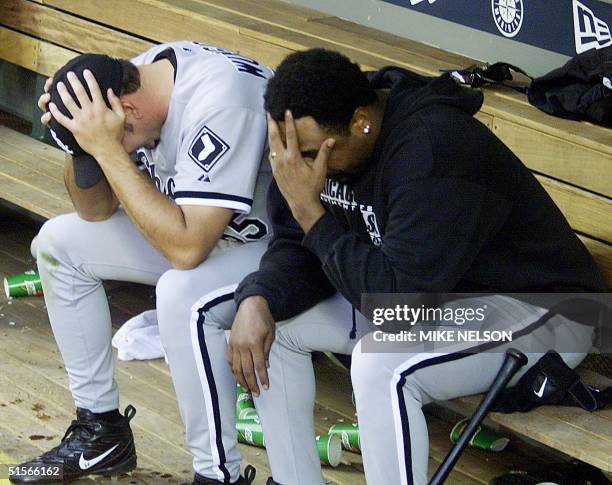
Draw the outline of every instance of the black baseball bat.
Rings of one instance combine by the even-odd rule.
[[[521,367],[522,367],[528,362],[528,358],[523,353],[516,349],[511,348],[506,351],[506,355],[503,363],[498,373],[488,391],[474,412],[468,424],[455,444],[436,471],[428,485],[442,485],[452,470],[463,451],[493,405],[500,392],[504,390],[507,384]]]

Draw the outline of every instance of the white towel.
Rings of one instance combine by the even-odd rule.
[[[157,319],[156,309],[152,309],[135,316],[125,322],[112,338],[112,344],[118,351],[118,358],[121,360],[144,360],[162,358],[166,356],[162,346]]]

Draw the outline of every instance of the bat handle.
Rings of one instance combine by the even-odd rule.
[[[505,388],[508,383],[520,368],[528,362],[528,358],[523,353],[516,349],[511,348],[506,351],[506,356],[498,373],[486,394],[474,412],[469,422],[460,437],[439,467],[430,481],[428,485],[442,485],[448,476],[470,440],[477,430],[493,405],[498,396]]]

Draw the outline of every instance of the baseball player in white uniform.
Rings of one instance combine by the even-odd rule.
[[[210,371],[208,366],[222,364],[232,379],[222,347],[219,355],[209,355],[199,323],[191,319],[191,307],[201,296],[256,269],[270,232],[265,213],[265,192],[271,178],[266,148],[266,118],[261,97],[271,70],[257,62],[223,49],[194,42],[182,41],[158,45],[128,62],[89,54],[77,57],[55,75],[49,91],[39,102],[51,112],[42,117],[51,127],[57,143],[75,157],[68,157],[66,183],[77,212],[57,217],[43,225],[34,245],[52,328],[64,361],[78,413],[59,446],[24,465],[62,464],[65,480],[89,474],[115,475],[136,467],[136,456],[129,421],[136,412],[130,405],[121,416],[111,348],[111,319],[102,281],[109,279],[156,285],[158,318],[163,345],[168,359],[196,473],[194,483],[251,483],[253,470],[241,477],[235,429],[223,432],[224,456],[210,445],[221,438],[209,426],[209,387],[202,389],[201,373]],[[230,393],[217,394],[215,403],[235,409],[235,382]],[[19,483],[40,483],[41,476],[13,475],[10,480]]]

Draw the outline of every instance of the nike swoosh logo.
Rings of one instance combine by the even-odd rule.
[[[82,470],[86,470],[94,466],[101,461],[119,446],[119,444],[117,444],[102,454],[94,458],[87,460],[84,457],[82,452],[79,460],[79,466]]]
[[[534,394],[540,398],[542,397],[547,383],[547,377],[545,377],[545,378],[539,390],[540,391],[534,391]]]

